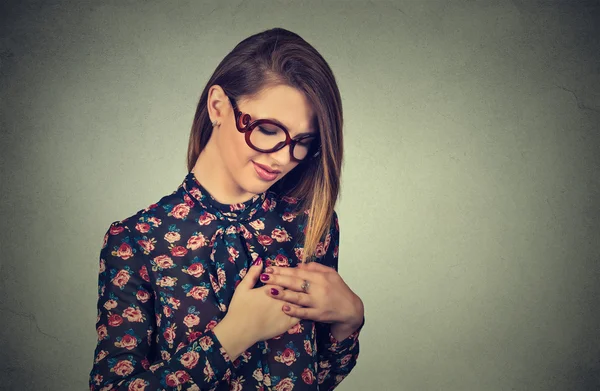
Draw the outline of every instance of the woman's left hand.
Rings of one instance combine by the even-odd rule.
[[[269,266],[260,277],[263,284],[271,284],[284,287],[284,291],[274,290],[267,290],[271,296],[286,302],[296,304],[303,308],[294,308],[284,305],[283,309],[289,316],[326,323],[331,323],[341,330],[351,330],[349,334],[363,323],[364,309],[362,301],[346,284],[338,273],[334,269],[315,262],[311,262],[307,264],[298,264],[297,268]],[[304,291],[303,286],[306,280],[308,286]]]

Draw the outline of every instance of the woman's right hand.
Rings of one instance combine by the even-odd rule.
[[[215,327],[213,331],[230,357],[232,361],[248,348],[257,342],[267,340],[284,333],[297,324],[301,319],[287,315],[282,309],[283,305],[297,306],[293,304],[283,302],[268,295],[271,289],[284,290],[281,286],[267,285],[254,289],[262,270],[262,262],[251,265],[246,274],[235,290],[226,315]]]

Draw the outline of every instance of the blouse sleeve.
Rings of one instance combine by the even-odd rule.
[[[318,361],[317,376],[318,382],[323,390],[332,390],[348,375],[357,363],[359,352],[359,335],[365,321],[364,316],[362,323],[358,329],[342,341],[338,341],[332,334],[330,324],[316,322],[316,329],[317,347]],[[339,230],[338,215],[334,211],[333,220],[329,233],[329,243],[325,255],[318,262],[333,268],[338,272]]]
[[[179,345],[175,353],[167,359],[150,361],[156,352],[153,343],[156,333],[155,296],[144,260],[145,256],[134,241],[127,225],[122,222],[113,222],[104,237],[104,244],[100,252],[100,265],[98,285],[98,314],[96,326],[98,339],[93,366],[89,378],[90,391],[123,390],[163,390],[190,389],[212,390],[221,380],[228,381],[232,371],[236,368],[211,329],[206,330],[188,343]]]

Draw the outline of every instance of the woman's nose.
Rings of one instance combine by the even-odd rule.
[[[273,152],[270,153],[271,157],[277,162],[279,166],[284,166],[290,163],[291,159],[291,145],[288,145],[277,151]]]

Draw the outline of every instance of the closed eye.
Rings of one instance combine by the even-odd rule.
[[[267,135],[275,135],[277,132],[267,130],[262,127],[258,126],[259,131],[264,134]]]

